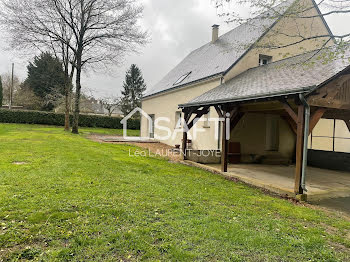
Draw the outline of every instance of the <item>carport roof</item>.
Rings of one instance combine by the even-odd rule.
[[[199,96],[185,104],[179,105],[181,107],[186,107],[206,105],[211,105],[234,102],[253,100],[264,98],[282,96],[301,93],[308,93],[319,87],[323,86],[329,80],[341,73],[350,66],[350,48],[341,54],[337,54],[336,58],[334,58],[335,52],[333,48],[321,50],[317,50],[262,66],[257,67],[250,69],[219,86]]]

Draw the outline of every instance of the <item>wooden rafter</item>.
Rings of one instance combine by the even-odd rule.
[[[331,98],[335,98],[335,97],[339,92],[343,85],[343,84],[349,80],[350,80],[350,74],[346,74],[339,77],[335,82],[330,84],[330,90],[328,90],[327,95],[328,96]]]
[[[247,112],[245,113],[252,112],[258,112],[262,113],[266,111],[279,111],[283,110],[283,108],[282,104],[278,101],[269,101],[267,102],[252,103],[246,104],[241,104],[240,109],[241,112]]]
[[[188,123],[193,113],[194,112],[198,109],[192,108],[190,109],[185,111],[184,120],[186,124]]]
[[[332,108],[348,108],[349,106],[347,102],[342,100],[340,96],[340,92],[344,86],[345,83],[350,80],[350,74],[346,74],[338,77],[336,80],[332,81],[323,87],[316,91],[318,93],[311,95],[308,99],[309,104],[313,106]]]
[[[341,101],[333,98],[324,98],[326,99],[322,99],[314,100],[308,103],[312,106],[322,107],[329,108],[335,108],[339,109],[344,107],[344,102]]]
[[[313,99],[322,98],[333,98],[337,95],[344,83],[350,80],[350,74],[346,74],[346,75],[339,76],[337,79],[331,82],[322,88],[321,88],[319,93],[316,95],[312,96],[310,100],[312,101]]]
[[[193,113],[197,114],[195,116],[192,120],[192,121],[187,124],[188,130],[191,130],[192,128],[199,120],[203,115],[208,114],[209,110],[209,105],[208,107],[204,107],[202,110],[198,110],[195,112]]]
[[[237,112],[234,117],[231,118],[231,124],[230,122],[231,127],[231,131],[232,129],[233,131],[239,122],[243,117],[245,113],[241,112]]]
[[[287,113],[288,113],[292,120],[296,123],[298,122],[298,116],[287,101],[286,100],[282,100],[281,102],[283,106],[283,107]]]
[[[312,115],[310,118],[310,121],[309,134],[311,134],[313,130],[319,121],[325,113],[328,110],[325,108],[318,108]]]
[[[223,112],[222,111],[218,105],[216,105],[214,106],[216,111],[220,118],[221,118],[225,117],[223,116]]]
[[[340,119],[338,120],[350,119],[350,110],[346,110],[332,109],[328,109],[323,116],[323,118],[328,119]]]
[[[282,116],[282,117],[288,124],[291,129],[294,133],[295,134],[297,134],[297,127],[295,122],[289,115],[287,116]]]
[[[239,108],[237,107],[235,107],[229,112],[231,120],[237,115],[235,114],[239,114],[238,113]]]

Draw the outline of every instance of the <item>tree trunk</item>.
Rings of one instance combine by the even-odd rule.
[[[70,97],[71,83],[69,77],[68,69],[68,65],[66,65],[65,68],[65,125],[64,129],[65,131],[69,131],[70,129]]]
[[[70,107],[69,100],[70,94],[69,96],[69,91],[66,91],[65,98],[65,125],[64,129],[65,131],[69,131],[70,129]]]
[[[79,122],[80,106],[81,86],[81,72],[82,70],[81,55],[77,55],[76,80],[76,87],[75,102],[73,118],[73,122],[72,133],[75,134],[79,134]]]

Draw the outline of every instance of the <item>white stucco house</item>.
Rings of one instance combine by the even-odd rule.
[[[288,0],[276,7],[274,11],[284,15],[301,5],[307,7],[304,18],[292,17],[288,15],[266,18],[266,13],[235,28],[223,35],[219,36],[219,25],[214,25],[212,29],[212,40],[203,46],[193,51],[186,57],[144,96],[141,107],[154,120],[160,117],[166,117],[171,120],[162,124],[171,129],[182,128],[177,124],[181,118],[191,125],[192,118],[196,116],[202,118],[194,126],[200,126],[203,130],[191,143],[192,149],[200,151],[211,150],[221,151],[221,159],[196,159],[200,162],[217,162],[222,164],[222,171],[227,170],[227,163],[233,162],[274,164],[279,163],[296,163],[296,193],[303,193],[301,177],[302,175],[304,142],[307,140],[309,149],[322,149],[329,142],[320,138],[320,127],[325,124],[321,118],[336,120],[343,137],[329,137],[333,142],[333,151],[338,146],[340,152],[350,152],[350,136],[349,111],[350,107],[349,60],[343,58],[350,56],[346,50],[342,58],[336,58],[325,63],[321,58],[334,51],[334,41],[332,33],[314,0]],[[188,133],[178,132],[178,136],[161,141],[171,146],[182,145],[184,152],[188,149],[186,141],[193,130]],[[147,119],[141,118],[141,136],[163,135],[164,130],[150,129]],[[226,129],[225,123],[207,121],[207,119],[222,116],[231,113],[230,139],[225,139],[228,134],[222,131]],[[315,129],[318,135],[308,140],[309,134],[304,133],[306,123],[310,123],[310,135]],[[350,162],[343,167],[349,171]],[[218,129],[221,136],[214,136]]]

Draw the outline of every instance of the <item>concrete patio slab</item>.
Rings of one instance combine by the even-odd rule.
[[[244,182],[258,187],[267,189],[273,192],[284,195],[294,196],[294,176],[295,166],[252,165],[240,164],[238,165],[229,165],[228,172],[224,175],[231,177],[236,178]],[[308,198],[311,201],[334,198],[345,197],[350,197],[350,173],[348,172],[335,171],[310,167],[307,167],[307,176],[306,180]],[[220,172],[220,165],[208,165],[208,167]]]
[[[326,199],[320,200],[312,201],[309,203],[316,205],[339,211],[344,213],[350,216],[350,197],[342,197],[338,198]]]

